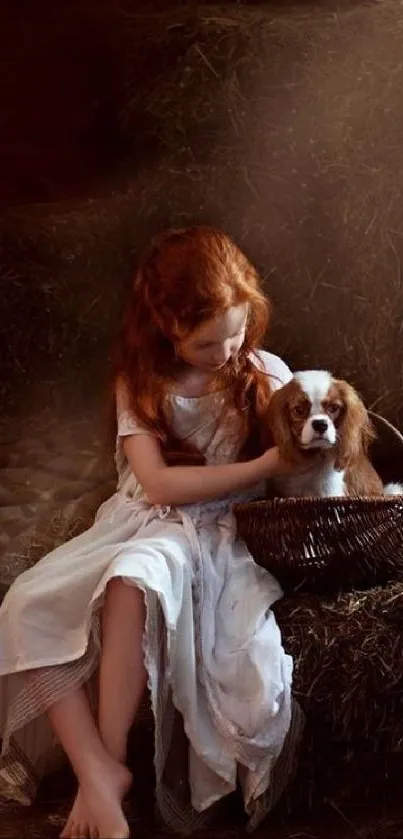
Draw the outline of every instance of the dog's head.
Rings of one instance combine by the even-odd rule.
[[[354,388],[346,382],[334,379],[329,372],[314,370],[296,373],[291,381],[275,392],[270,399],[267,415],[267,422],[275,443],[285,459],[296,463],[328,455],[334,457],[336,469],[343,469],[352,464],[368,447],[375,435],[366,408]]]

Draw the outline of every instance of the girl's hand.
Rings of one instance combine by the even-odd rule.
[[[263,456],[266,462],[267,468],[267,478],[273,478],[281,475],[285,475],[297,472],[303,472],[308,470],[309,466],[307,463],[306,470],[302,464],[296,464],[284,459],[280,454],[278,447],[274,446],[266,451]]]

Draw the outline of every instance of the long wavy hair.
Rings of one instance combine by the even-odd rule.
[[[197,453],[174,437],[164,405],[169,388],[185,367],[174,348],[204,322],[223,313],[233,306],[248,303],[248,318],[244,342],[236,359],[231,359],[218,374],[220,386],[243,419],[245,432],[243,454],[250,457],[263,447],[259,430],[259,417],[265,412],[271,393],[269,377],[253,363],[253,353],[261,344],[269,322],[270,304],[262,292],[257,271],[232,239],[223,232],[208,226],[196,226],[185,229],[169,230],[155,237],[148,251],[143,255],[134,278],[117,345],[114,362],[114,385],[120,377],[126,385],[135,416],[159,438],[165,455],[173,463],[190,457],[197,461]]]

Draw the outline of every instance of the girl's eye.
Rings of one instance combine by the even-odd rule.
[[[194,349],[198,351],[208,349],[214,346],[215,346],[215,342],[211,341],[207,341],[209,342],[205,342],[198,344],[194,345]]]

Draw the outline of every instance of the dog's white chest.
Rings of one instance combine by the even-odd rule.
[[[273,482],[273,487],[276,493],[281,497],[340,497],[346,494],[343,471],[336,471],[333,466],[328,466],[299,474],[278,477]]]

